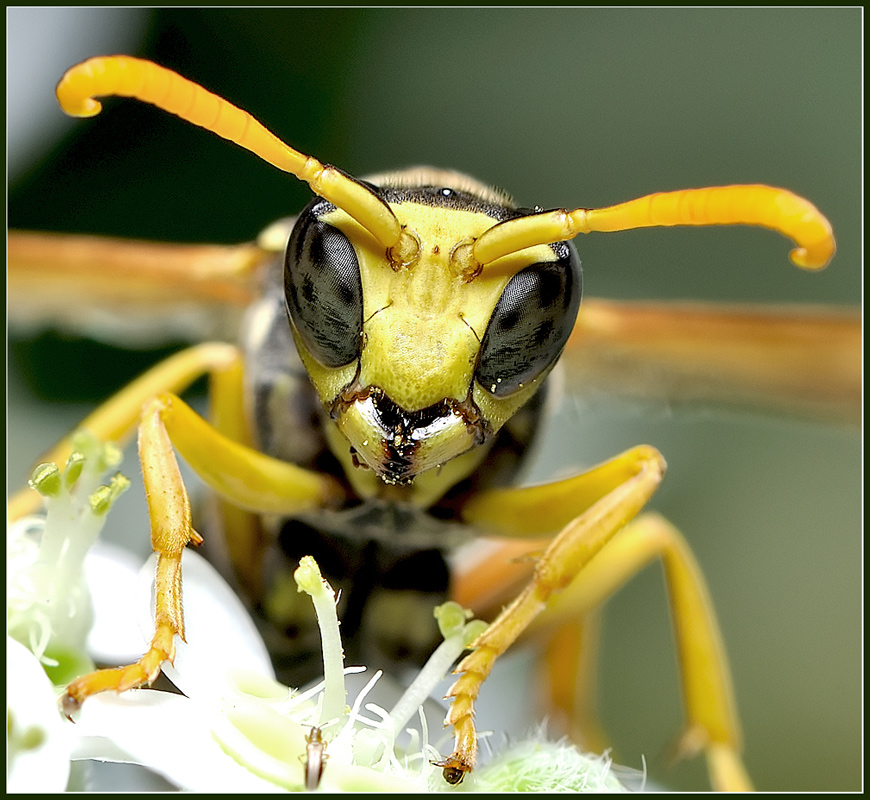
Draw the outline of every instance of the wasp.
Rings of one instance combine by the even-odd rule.
[[[681,534],[660,517],[641,513],[664,477],[665,460],[655,448],[641,445],[579,475],[542,486],[518,488],[511,485],[542,420],[547,381],[564,351],[568,358],[620,323],[618,308],[592,303],[581,313],[582,278],[575,236],[659,225],[755,224],[779,230],[799,243],[791,258],[804,269],[822,268],[835,253],[831,227],[811,203],[783,189],[759,185],[718,187],[654,195],[603,209],[519,209],[507,195],[457,172],[419,168],[357,180],[284,144],[246,113],[172,72],[135,58],[95,58],[70,70],[57,89],[64,110],[86,117],[100,111],[94,97],[118,94],[150,102],[241,145],[308,184],[316,196],[294,222],[277,223],[254,245],[216,251],[22,235],[9,238],[13,280],[44,278],[63,251],[62,268],[75,275],[85,263],[94,282],[136,296],[134,281],[149,289],[142,303],[170,304],[186,291],[250,304],[240,345],[200,344],[160,364],[87,418],[84,424],[106,439],[123,439],[136,427],[158,567],[157,625],[150,649],[136,665],[81,677],[66,690],[72,706],[96,692],[151,683],[183,634],[180,553],[190,543],[202,543],[174,454],[178,453],[220,496],[226,538],[218,554],[259,613],[279,671],[299,675],[311,627],[287,598],[287,568],[311,548],[346,600],[343,628],[360,658],[396,664],[425,655],[434,643],[422,611],[448,592],[493,614],[493,624],[458,666],[448,721],[456,730],[455,751],[442,761],[447,781],[458,782],[476,763],[474,704],[496,660],[529,630],[548,631],[553,642],[580,642],[597,607],[625,578],[655,556],[665,561],[674,610],[688,721],[684,749],[705,749],[714,785],[739,789],[749,785],[740,758],[740,736],[723,646],[703,579]],[[766,322],[783,334],[782,353],[801,351],[814,332],[830,331],[830,319]],[[484,564],[448,569],[447,554],[485,534],[506,539]],[[212,380],[212,422],[203,421],[178,395],[203,374]],[[749,392],[794,394],[774,369],[744,377]],[[743,330],[739,348],[758,346],[750,317],[719,318],[724,337]],[[637,331],[627,359],[640,360],[661,320],[653,313]],[[578,668],[553,670],[553,685],[573,683]],[[699,329],[697,313],[685,309],[682,334]],[[34,500],[22,494],[12,500],[12,515],[25,512]],[[581,708],[592,684],[583,681],[571,704]],[[61,462],[69,444],[63,441],[49,456]],[[588,734],[597,727],[591,717],[577,723]],[[515,561],[534,550],[531,570]],[[787,335],[798,324],[802,337]]]

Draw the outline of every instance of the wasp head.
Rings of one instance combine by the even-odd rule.
[[[400,260],[346,213],[325,200],[316,200],[304,210],[289,240],[285,265],[285,297],[289,316],[299,351],[334,428],[328,437],[332,448],[347,467],[351,482],[367,481],[353,474],[366,468],[385,485],[411,485],[424,473],[436,472],[434,495],[440,494],[476,467],[499,428],[535,393],[563,349],[574,323],[580,299],[580,264],[572,245],[565,243],[533,246],[499,259],[481,271],[468,258],[474,240],[496,224],[525,214],[485,187],[476,192],[438,186],[394,187],[377,190],[401,223],[406,246]]]

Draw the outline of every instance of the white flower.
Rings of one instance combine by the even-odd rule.
[[[183,559],[188,645],[180,644],[175,666],[166,665],[165,673],[186,695],[139,689],[120,695],[107,693],[88,698],[76,719],[76,746],[72,758],[88,758],[144,764],[181,788],[194,791],[256,791],[305,788],[306,739],[314,726],[323,729],[327,759],[320,786],[325,790],[420,791],[427,788],[431,774],[438,772],[429,762],[439,756],[418,733],[414,748],[402,754],[394,746],[406,723],[465,646],[475,627],[467,628],[465,614],[454,612],[451,631],[422,678],[408,689],[392,714],[366,701],[375,680],[362,690],[348,709],[334,595],[322,581],[313,560],[303,559],[300,581],[312,595],[322,626],[326,680],[304,692],[296,692],[275,682],[269,658],[243,606],[213,568],[194,551],[186,550]],[[153,573],[153,559],[146,564],[141,574],[149,591]]]
[[[300,588],[312,596],[321,631],[325,681],[300,693],[276,682],[267,651],[240,600],[206,561],[189,548],[183,554],[184,592],[187,644],[179,642],[175,664],[163,669],[182,694],[146,689],[88,697],[73,726],[60,717],[50,681],[37,669],[38,661],[21,646],[11,647],[9,671],[17,700],[9,706],[10,788],[14,779],[17,790],[52,791],[66,786],[70,758],[143,764],[183,790],[210,792],[261,792],[305,789],[306,781],[324,791],[374,791],[621,790],[605,758],[582,756],[571,744],[545,742],[541,733],[493,757],[457,787],[449,786],[433,763],[443,756],[429,742],[430,729],[442,737],[441,718],[429,721],[420,708],[480,628],[454,603],[436,610],[445,640],[401,697],[384,700],[389,680],[377,673],[348,697],[345,676],[365,669],[344,666],[334,596],[312,559],[304,559],[296,575]],[[96,546],[82,569],[82,560],[101,527],[101,517],[126,484],[117,475],[106,487],[95,489],[99,472],[114,463],[114,451],[80,439],[79,448],[87,457],[72,459],[64,475],[47,467],[33,482],[47,497],[47,516],[14,525],[10,535],[7,610],[9,627],[47,667],[90,669],[84,643],[101,660],[124,662],[142,652],[152,632],[154,556],[138,572],[138,600],[133,592],[135,565],[120,549]],[[87,581],[95,587],[96,623],[90,631],[91,607]],[[130,622],[131,607],[138,613],[141,636]]]
[[[45,498],[46,515],[23,518],[12,525],[7,536],[7,633],[27,647],[47,668],[54,683],[63,683],[93,667],[86,650],[86,640],[93,621],[93,610],[84,567],[85,557],[98,536],[109,510],[117,498],[129,485],[129,481],[117,473],[104,485],[99,485],[103,473],[119,464],[121,456],[116,446],[100,444],[88,434],[78,434],[74,439],[74,450],[62,474],[55,464],[43,464],[35,469],[29,484]]]
[[[72,736],[67,724],[58,711],[55,690],[39,661],[25,646],[7,636],[7,793],[27,792],[50,793],[62,791],[66,788],[70,770],[70,754],[72,746]]]

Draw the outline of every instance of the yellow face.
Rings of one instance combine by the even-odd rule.
[[[314,214],[303,214],[288,247],[286,287],[290,314],[299,351],[336,430],[328,432],[331,446],[346,467],[354,488],[365,497],[384,492],[384,485],[409,485],[414,502],[428,504],[479,465],[498,430],[535,392],[560,353],[573,323],[579,299],[579,271],[566,246],[538,245],[498,259],[479,274],[469,272],[463,249],[498,222],[517,214],[510,209],[481,202],[478,197],[444,188],[402,192],[388,204],[417,247],[407,263],[393,264],[371,234],[340,209],[328,204],[313,205]],[[508,333],[514,339],[503,346],[495,319],[526,334]],[[512,280],[521,273],[534,275],[531,280]],[[323,268],[328,257],[336,263],[335,269]],[[519,297],[517,286],[530,292],[528,298]]]

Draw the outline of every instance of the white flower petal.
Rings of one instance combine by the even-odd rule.
[[[141,633],[135,622],[137,618],[137,577],[141,568],[141,560],[125,549],[110,543],[97,541],[89,552],[85,560],[85,568],[94,608],[94,622],[87,639],[89,654],[98,662],[109,664],[124,664],[136,661],[146,649],[148,641]]]
[[[274,673],[268,653],[251,618],[239,599],[215,569],[200,554],[185,548],[182,564],[186,643],[177,641],[175,665],[164,664],[164,671],[177,687],[191,698],[215,701],[224,694],[231,674],[241,671],[255,672],[273,679]],[[157,555],[152,555],[142,570],[140,579],[148,589],[147,615],[143,613],[145,606],[140,602],[140,622],[150,639],[153,632],[153,585]]]
[[[63,791],[68,783],[70,765],[69,760],[72,743],[66,724],[58,709],[54,688],[35,656],[19,642],[7,636],[7,793],[31,792],[50,793]]]
[[[213,732],[216,739],[226,751],[233,754],[233,758],[254,774],[262,776],[273,784],[292,790],[301,790],[304,785],[304,769],[301,759],[305,752],[305,730],[300,724],[264,702],[243,698],[225,704],[220,715],[216,717]]]
[[[183,696],[152,690],[132,690],[120,695],[108,693],[89,698],[83,706],[76,724],[78,742],[73,754],[74,759],[92,759],[141,764],[150,768],[184,790],[203,792],[259,792],[276,791],[276,787],[252,774],[223,751],[213,737],[209,719],[199,704]]]

